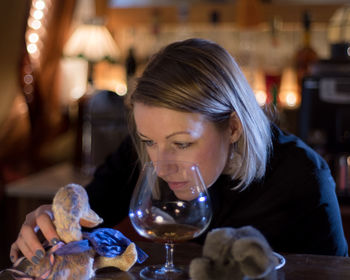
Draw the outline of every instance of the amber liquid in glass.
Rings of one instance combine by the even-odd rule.
[[[192,239],[197,236],[198,236],[201,231],[201,229],[194,226],[189,225],[175,224],[163,224],[155,225],[150,229],[146,231],[147,237],[158,243],[177,243],[186,241]]]

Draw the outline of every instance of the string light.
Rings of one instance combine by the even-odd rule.
[[[36,44],[28,44],[27,47],[27,52],[28,50],[29,54],[33,54],[37,52],[38,50],[38,48]]]
[[[36,33],[30,33],[28,37],[28,41],[31,43],[37,43],[39,40],[39,35]]]
[[[29,16],[27,21],[26,36],[26,47],[29,57],[29,61],[26,61],[23,67],[23,92],[25,96],[27,103],[31,103],[33,101],[34,83],[35,83],[33,73],[34,68],[38,67],[40,62],[41,49],[43,45],[42,41],[46,33],[45,26],[45,19],[47,15],[49,9],[48,8],[51,4],[51,0],[32,0],[32,4],[29,12]]]
[[[30,74],[25,74],[23,79],[25,84],[29,84],[33,83],[33,76]]]
[[[30,18],[29,23],[29,27],[30,27],[35,30],[36,30],[40,29],[42,25],[40,21],[32,18]]]
[[[35,10],[33,14],[33,17],[37,20],[41,20],[43,18],[44,14],[42,10]]]
[[[33,0],[29,15],[28,21],[27,28],[26,47],[30,57],[32,63],[36,66],[39,64],[42,45],[42,38],[45,34],[45,18],[48,12],[48,7],[52,0]]]
[[[38,10],[43,10],[46,6],[45,2],[42,0],[37,0],[36,2],[35,0],[34,7]]]

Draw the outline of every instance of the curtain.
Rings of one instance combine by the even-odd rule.
[[[52,9],[49,21],[46,30],[47,34],[43,43],[45,47],[43,48],[40,60],[40,65],[34,75],[36,82],[36,103],[32,105],[37,107],[32,112],[32,137],[34,145],[46,141],[60,133],[64,121],[60,104],[59,88],[59,68],[63,47],[68,38],[70,31],[70,26],[76,1],[74,0],[53,0],[51,8]],[[45,132],[45,140],[43,137],[43,129]]]
[[[59,86],[59,68],[63,47],[68,38],[70,31],[70,26],[73,16],[76,0],[51,0],[45,23],[46,32],[42,42],[42,49],[38,65],[33,64],[26,49],[25,40],[25,32],[30,8],[35,0],[18,0],[27,11],[21,15],[23,20],[21,28],[21,40],[10,40],[6,43],[14,46],[7,53],[17,51],[17,65],[12,60],[6,68],[11,69],[16,65],[13,71],[18,78],[13,80],[16,85],[16,90],[6,92],[12,99],[6,113],[0,123],[0,181],[7,182],[32,173],[46,164],[44,160],[40,158],[40,151],[43,146],[51,141],[67,128],[63,112],[60,105]],[[25,88],[24,77],[29,68],[33,69],[33,89],[30,94],[26,93]],[[5,12],[19,14],[17,5],[13,5]],[[8,29],[8,38],[12,37],[13,30]],[[8,20],[16,21],[15,17],[9,16]]]

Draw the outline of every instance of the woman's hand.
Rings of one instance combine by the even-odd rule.
[[[59,240],[59,238],[52,221],[53,216],[51,208],[51,205],[42,205],[32,212],[27,214],[16,241],[11,245],[10,256],[11,261],[14,262],[19,258],[19,252],[22,252],[25,257],[33,263],[35,264],[39,263],[40,259],[44,257],[45,251],[36,233],[40,230],[43,235],[50,243],[50,244],[55,245]]]

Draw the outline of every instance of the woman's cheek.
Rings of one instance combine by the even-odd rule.
[[[155,154],[154,149],[150,149],[152,148],[146,146],[146,151],[151,161],[155,161],[155,156],[156,152]]]

